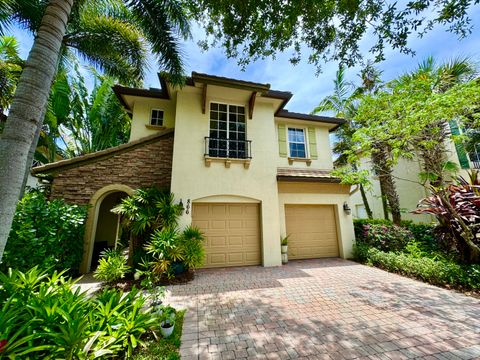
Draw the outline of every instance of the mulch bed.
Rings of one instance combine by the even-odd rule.
[[[173,278],[169,279],[165,276],[161,278],[160,282],[156,285],[164,286],[173,285],[178,285],[185,284],[193,280],[195,276],[194,270],[189,270],[177,275]],[[118,282],[111,287],[125,292],[126,292],[131,290],[134,286],[137,288],[141,288],[141,280],[136,280],[133,278],[133,274],[129,274],[127,277]]]

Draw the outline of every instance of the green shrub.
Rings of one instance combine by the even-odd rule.
[[[441,250],[440,249],[437,238],[435,235],[435,230],[436,226],[432,224],[417,224],[410,220],[403,220],[401,223],[402,235],[406,235],[408,239],[412,240],[412,237],[424,249],[437,252]],[[368,239],[369,232],[365,230],[371,228],[377,230],[381,224],[389,233],[396,232],[398,228],[391,221],[383,219],[356,219],[354,222],[355,237],[358,242],[374,243],[376,240]],[[404,233],[403,228],[411,233],[410,234]],[[401,241],[405,246],[409,241]],[[385,248],[380,247],[381,250],[390,250]]]
[[[356,219],[353,221],[354,225],[355,236],[358,242],[359,241],[363,241],[364,239],[364,225],[394,225],[391,221],[383,219]]]
[[[480,265],[462,265],[446,259],[433,259],[429,257],[417,257],[413,255],[403,253],[385,252],[369,246],[363,243],[356,243],[354,249],[354,256],[357,261],[379,267],[385,270],[420,279],[431,284],[442,286],[448,286],[470,290],[480,290]]]
[[[84,228],[86,216],[86,207],[68,204],[61,200],[47,200],[45,194],[39,190],[29,190],[18,204],[11,230],[0,267],[0,271],[6,271],[9,267],[24,271],[34,266],[38,266],[43,269],[51,268],[57,270],[69,269],[72,273],[77,273],[82,257]]]
[[[181,245],[183,248],[183,262],[187,268],[193,269],[198,267],[202,265],[204,261],[205,257],[205,253],[203,245],[205,238],[202,232],[197,227],[189,226],[182,232],[181,241]]]
[[[73,288],[74,281],[56,272],[49,276],[45,271],[34,268],[24,273],[17,271],[10,271],[6,274],[0,274],[0,354],[0,358],[65,359],[89,359],[110,357],[117,358],[130,358],[136,348],[143,344],[145,338],[158,329],[159,321],[158,315],[143,310],[146,298],[136,289],[126,294],[112,289],[104,291],[96,297],[90,297]]]
[[[164,228],[160,230],[156,230],[151,237],[150,241],[146,244],[145,249],[151,257],[150,265],[153,273],[157,276],[166,275],[170,277],[174,275],[172,267],[176,264],[180,263],[184,264],[186,268],[195,268],[203,264],[205,254],[203,246],[204,237],[201,231],[195,227],[189,226],[181,232],[176,228]]]
[[[405,228],[394,225],[386,225],[374,224],[372,225],[364,225],[364,232],[363,236],[364,238],[363,242],[380,250],[387,251],[402,251],[407,244],[414,239],[412,233]]]
[[[106,249],[101,255],[97,269],[94,273],[94,277],[99,280],[109,283],[117,281],[125,277],[126,273],[131,269],[127,264],[127,257],[120,250]]]

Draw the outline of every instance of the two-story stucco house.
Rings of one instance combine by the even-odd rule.
[[[271,90],[269,85],[202,74],[193,72],[183,87],[174,87],[160,76],[161,89],[140,89],[115,86],[114,91],[132,118],[131,141],[118,147],[34,168],[33,173],[50,178],[52,196],[64,198],[68,202],[91,205],[87,221],[82,272],[88,272],[92,265],[92,257],[99,244],[114,244],[119,231],[118,217],[109,211],[125,195],[140,187],[156,186],[169,188],[185,208],[180,220],[181,227],[192,223],[203,230],[207,238],[205,267],[219,267],[249,265],[275,266],[281,264],[280,237],[290,233],[289,259],[327,257],[350,257],[354,235],[351,215],[345,210],[349,201],[350,186],[342,185],[329,173],[333,166],[328,134],[343,123],[342,119],[287,112],[285,106],[293,95],[289,92]]]

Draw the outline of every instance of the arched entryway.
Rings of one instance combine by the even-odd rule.
[[[114,248],[120,235],[120,219],[118,215],[111,212],[111,209],[118,205],[123,198],[134,193],[130,187],[119,184],[104,187],[96,192],[90,201],[90,207],[87,220],[84,243],[84,252],[80,272],[87,273],[95,269],[98,262],[100,252],[108,248]]]
[[[102,251],[115,248],[120,238],[121,233],[120,220],[120,215],[113,213],[111,210],[119,204],[123,198],[129,195],[127,193],[118,191],[110,193],[104,197],[100,204],[98,213],[95,233],[95,237],[93,240],[93,249],[90,269],[91,271],[95,270]]]

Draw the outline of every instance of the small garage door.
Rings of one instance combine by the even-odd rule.
[[[200,228],[206,236],[205,248],[206,256],[204,267],[224,267],[233,266],[256,265],[261,264],[260,218],[259,208],[259,204],[253,203],[194,203],[192,213],[192,224]]]
[[[289,235],[288,254],[289,259],[302,259],[326,257],[339,257],[335,215],[333,206],[329,205],[285,205],[286,231]]]

